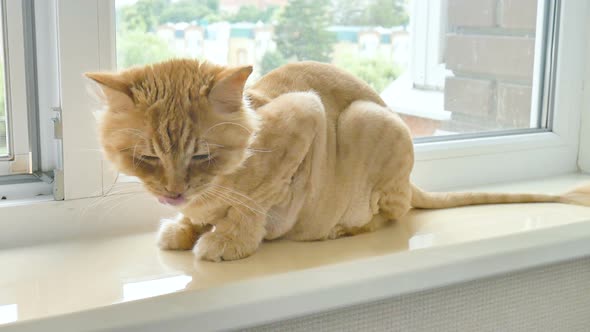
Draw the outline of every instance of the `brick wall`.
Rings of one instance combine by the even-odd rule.
[[[453,120],[446,124],[445,130],[466,132],[496,129],[525,128],[530,126],[531,92],[534,52],[537,0],[448,0],[448,30],[446,36],[445,60],[447,68],[452,71],[454,76],[447,77],[445,83],[445,110],[451,111]]]

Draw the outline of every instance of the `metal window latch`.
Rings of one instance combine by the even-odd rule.
[[[53,107],[50,109],[54,112],[54,116],[52,119],[54,126],[54,138],[57,139],[61,140],[63,137],[63,129],[61,117],[61,112],[62,112],[60,107]]]
[[[60,200],[64,200],[64,186],[63,171],[61,170],[56,169],[55,171],[54,169],[54,182],[53,191],[54,199],[59,201]]]
[[[37,171],[32,174],[42,181],[49,184],[53,184],[54,182],[54,176],[53,171],[47,172],[45,172]]]
[[[53,188],[53,193],[55,200],[64,200],[64,175],[63,171],[60,166],[58,168],[53,170],[53,176],[45,174],[45,177],[42,176],[41,179],[45,181],[52,178]],[[54,125],[54,138],[58,140],[63,140],[63,126],[61,117],[62,113],[61,107],[58,106],[50,108],[53,113],[52,121]],[[60,151],[62,151],[61,146],[62,142],[60,142]],[[62,165],[59,161],[58,165]]]

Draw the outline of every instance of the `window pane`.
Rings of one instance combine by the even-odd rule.
[[[537,1],[407,0],[219,0],[117,0],[117,58],[119,68],[156,62],[173,57],[193,57],[227,65],[254,64],[253,80],[281,65],[292,61],[313,60],[332,63],[363,79],[379,92],[384,101],[406,121],[415,137],[422,137],[545,127],[546,119],[542,119],[538,100],[533,83],[543,81],[533,78],[536,54]]]
[[[9,155],[8,140],[8,128],[7,107],[6,102],[5,79],[5,70],[4,65],[5,61],[4,56],[4,47],[3,34],[0,28],[0,46],[2,46],[2,50],[0,50],[0,157],[4,157]],[[3,15],[0,15],[0,27],[3,27]]]

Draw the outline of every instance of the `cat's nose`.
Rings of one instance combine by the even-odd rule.
[[[184,184],[180,185],[181,184],[174,184],[170,185],[166,185],[165,188],[168,193],[167,197],[168,196],[173,198],[177,198],[181,196],[185,192],[185,188]]]

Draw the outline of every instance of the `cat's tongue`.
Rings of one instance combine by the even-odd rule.
[[[185,202],[185,198],[182,196],[181,196],[174,198],[162,196],[160,196],[159,195],[158,200],[160,203],[169,205],[176,206],[181,204]]]

